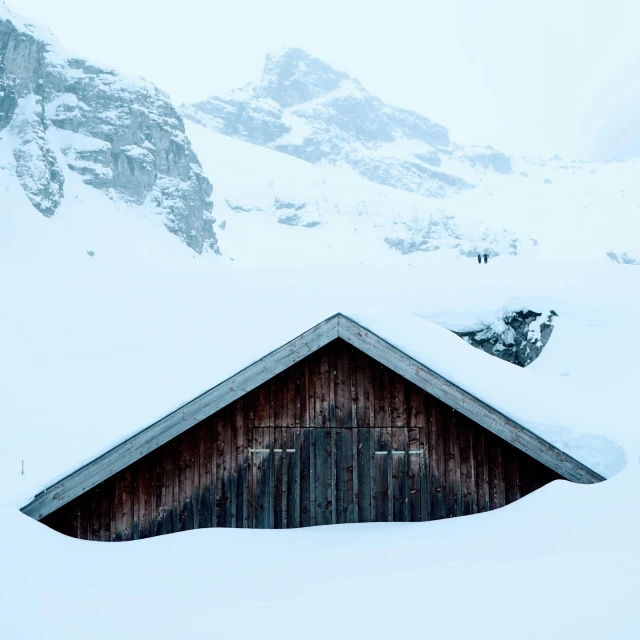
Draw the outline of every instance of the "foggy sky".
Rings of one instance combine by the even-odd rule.
[[[420,112],[449,128],[452,139],[462,144],[489,144],[506,152],[524,155],[608,158],[640,151],[640,39],[636,34],[640,18],[640,4],[633,0],[540,0],[533,2],[506,0],[312,0],[6,0],[11,10],[47,24],[68,49],[129,74],[144,76],[168,91],[177,103],[203,98],[259,78],[265,53],[281,46],[299,46],[359,79],[367,89],[388,102]]]

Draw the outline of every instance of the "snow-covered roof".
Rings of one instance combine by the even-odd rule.
[[[392,313],[356,314],[352,317],[339,313],[328,318],[274,351],[260,357],[256,361],[153,424],[134,435],[49,487],[23,508],[24,513],[40,519],[279,373],[336,338],[340,338],[361,350],[570,480],[581,482],[598,482],[614,470],[620,454],[617,446],[604,438],[586,433],[582,409],[563,394],[559,398],[552,388],[521,375],[523,371],[474,349],[448,331],[417,317]]]

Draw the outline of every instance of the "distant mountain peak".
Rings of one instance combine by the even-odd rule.
[[[443,197],[476,187],[475,178],[488,171],[505,174],[513,172],[509,156],[492,149],[465,148],[450,141],[447,129],[419,113],[389,104],[367,91],[357,79],[299,48],[287,47],[267,54],[261,79],[258,83],[250,83],[237,90],[182,107],[184,117],[225,135],[280,151],[313,164],[328,164],[343,168],[348,167],[371,182],[427,196]]]
[[[345,80],[354,80],[347,73],[336,70],[328,64],[318,58],[299,48],[289,47],[276,50],[267,54],[260,84],[260,88],[263,95],[271,99],[283,108],[295,106],[326,95],[339,88]]]

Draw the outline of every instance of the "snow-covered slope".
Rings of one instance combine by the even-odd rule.
[[[312,264],[334,262],[405,263],[418,261],[425,253],[441,249],[451,259],[463,256],[475,256],[480,251],[488,251],[491,255],[516,254],[534,244],[525,234],[523,243],[503,226],[493,227],[484,223],[476,211],[453,217],[441,206],[442,200],[433,202],[419,195],[373,184],[353,172],[325,166],[315,166],[293,157],[213,132],[189,121],[186,128],[206,172],[212,179],[216,193],[215,215],[223,229],[218,232],[222,252],[241,264]]]
[[[148,82],[122,76],[111,70],[99,67],[66,51],[45,28],[35,26],[10,12],[4,2],[0,0],[0,180],[7,182],[7,174],[16,176],[25,196],[43,216],[56,216],[64,199],[74,198],[76,194],[65,185],[64,166],[82,176],[83,181],[116,199],[135,205],[147,205],[163,217],[166,227],[197,252],[217,249],[211,209],[211,185],[205,176],[185,134],[182,121],[167,95]]]
[[[309,264],[339,262],[426,265],[431,252],[439,250],[449,261],[468,257],[470,267],[478,252],[538,260],[582,259],[621,262],[640,259],[640,161],[599,165],[553,159],[546,162],[531,160],[514,160],[518,172],[508,176],[489,171],[476,188],[445,198],[432,198],[372,183],[347,168],[311,164],[285,154],[214,132],[190,121],[185,128],[217,193],[214,213],[223,228],[218,233],[222,252],[242,264]]]
[[[399,260],[399,253],[415,264],[423,253],[443,248],[453,255],[472,257],[485,250],[490,256],[529,254],[558,258],[571,254],[629,264],[640,261],[640,162],[592,164],[555,158],[546,160],[510,158],[495,150],[464,147],[451,142],[445,128],[416,113],[388,105],[366,91],[357,80],[298,49],[286,49],[267,56],[262,79],[229,94],[182,107],[184,118],[200,125],[188,124],[188,132],[218,193],[215,216],[228,221],[225,245],[236,260],[243,260],[242,239],[251,247],[250,261],[277,259],[273,245],[304,246],[300,253],[309,260],[321,254],[326,259],[348,255],[350,260]],[[307,229],[298,233],[276,228],[271,221]],[[261,247],[251,240],[257,228],[263,241]],[[201,127],[222,135],[205,135]]]

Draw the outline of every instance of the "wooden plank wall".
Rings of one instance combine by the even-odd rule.
[[[46,525],[73,537],[105,541],[133,540],[185,530],[210,527],[285,528],[351,522],[432,520],[481,512],[503,506],[558,478],[557,474],[341,340],[336,340],[43,519]]]

